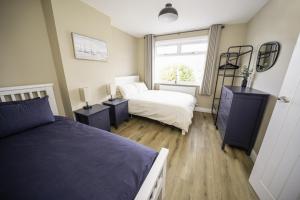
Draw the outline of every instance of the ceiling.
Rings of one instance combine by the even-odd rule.
[[[190,30],[207,27],[213,24],[227,24],[244,23],[248,21],[265,5],[268,0],[80,0],[95,8],[111,18],[112,25],[127,33],[137,37],[140,37],[147,34],[160,34]],[[169,1],[176,8],[179,14],[178,20],[172,23],[165,23],[158,21],[158,13]]]

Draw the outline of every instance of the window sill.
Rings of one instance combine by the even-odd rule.
[[[201,85],[191,84],[182,84],[168,83],[155,83],[153,84],[162,85],[176,86],[191,87],[198,87]]]

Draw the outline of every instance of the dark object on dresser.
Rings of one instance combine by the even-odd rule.
[[[234,86],[224,86],[222,89],[219,112],[218,117],[216,123],[218,129],[221,135],[222,141],[222,149],[224,149],[226,143],[227,144],[241,148],[245,150],[249,156],[254,145],[258,132],[265,108],[269,95],[260,91],[254,89],[238,87]]]
[[[246,77],[244,77],[242,81],[242,83],[241,87],[246,88],[247,86],[248,81]]]
[[[115,128],[118,128],[118,124],[119,125],[124,121],[129,119],[128,106],[128,100],[119,98],[103,102],[103,104],[109,106],[110,108],[110,118],[111,124],[115,126]]]
[[[105,130],[110,131],[110,124],[109,111],[109,107],[104,105],[96,104],[97,105],[93,105],[92,108],[88,109],[80,109],[74,112],[77,121],[82,123],[88,125],[101,129]]]

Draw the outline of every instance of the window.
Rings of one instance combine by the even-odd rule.
[[[195,37],[172,40],[157,41],[155,44],[155,53],[154,78],[154,82],[157,83],[181,84],[184,85],[200,85],[203,77],[208,43],[208,39],[207,35],[202,37]]]

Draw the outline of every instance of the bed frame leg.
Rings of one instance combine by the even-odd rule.
[[[183,129],[182,131],[182,135],[185,135],[186,133]]]

